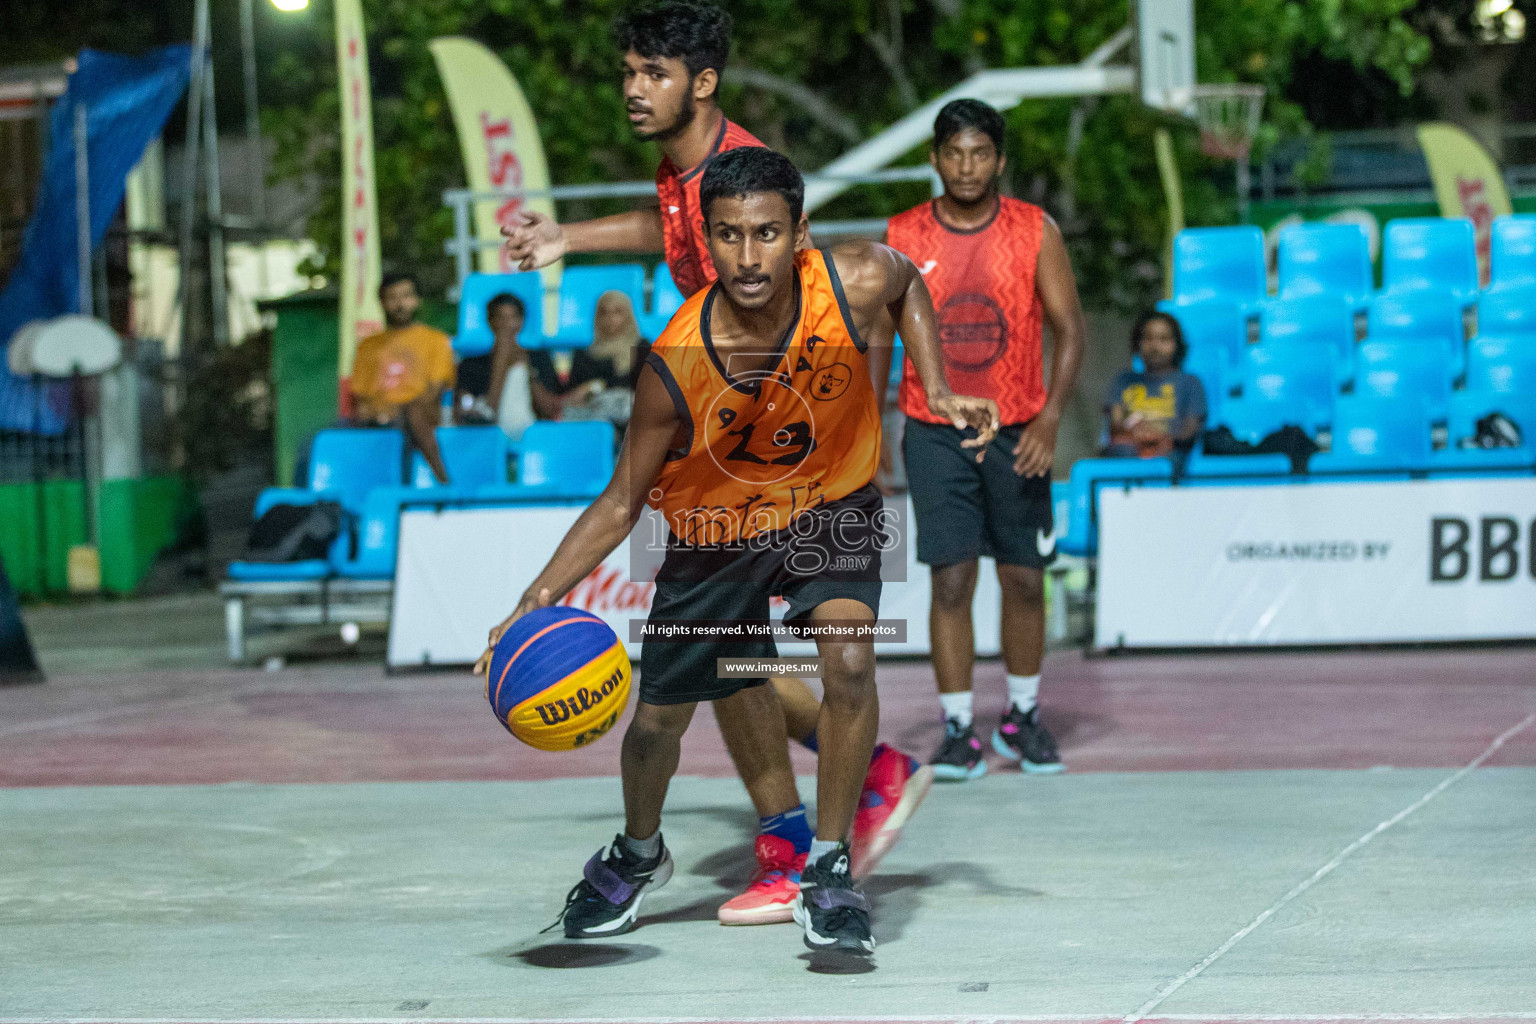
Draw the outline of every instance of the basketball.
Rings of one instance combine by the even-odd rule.
[[[590,613],[563,605],[537,609],[517,620],[498,641],[487,675],[487,697],[499,721],[519,740],[540,750],[567,750],[591,744],[612,728],[626,707],[631,681],[631,663],[623,645],[611,627]]]

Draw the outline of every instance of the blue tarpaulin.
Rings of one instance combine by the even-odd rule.
[[[17,330],[31,321],[79,312],[75,121],[77,105],[86,107],[91,246],[99,245],[124,196],[127,176],[162,127],[189,83],[192,48],[180,45],[160,48],[138,58],[84,50],[64,94],[52,112],[47,156],[36,209],[27,229],[21,257],[0,299],[0,357]],[[34,386],[31,381],[11,375],[0,358],[0,429],[58,434],[67,427],[69,414],[68,389],[56,385]]]

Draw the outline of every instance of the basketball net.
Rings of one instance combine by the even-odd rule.
[[[1258,130],[1266,91],[1264,86],[1248,84],[1208,84],[1194,87],[1190,92],[1195,118],[1200,131],[1202,152],[1214,158],[1246,162]]]

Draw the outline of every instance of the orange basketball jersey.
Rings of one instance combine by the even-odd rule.
[[[785,528],[799,511],[847,496],[870,482],[876,473],[881,441],[880,418],[866,363],[866,345],[854,326],[834,263],[824,249],[796,253],[796,318],[774,349],[748,355],[717,352],[711,338],[711,320],[718,303],[727,302],[717,285],[693,296],[679,309],[646,358],[668,388],[682,424],[683,443],[672,452],[648,498],[651,506],[662,511],[676,540],[691,544],[724,544]],[[750,370],[740,364],[761,368],[774,352],[779,358],[763,370]]]

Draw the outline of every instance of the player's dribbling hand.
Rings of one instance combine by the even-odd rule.
[[[473,672],[476,676],[487,672],[497,645],[508,628],[525,614],[537,608],[545,607],[552,603],[552,596],[549,588],[543,587],[536,594],[532,588],[524,594],[514,612],[490,631],[487,648],[476,662]]]
[[[1013,449],[1015,474],[1022,476],[1036,477],[1045,475],[1053,465],[1059,419],[1043,409],[1022,431],[1019,440]]]
[[[525,210],[519,213],[517,222],[502,227],[502,233],[507,239],[505,246],[507,257],[523,271],[530,271],[553,263],[565,254],[565,235],[560,225],[547,215],[536,211]]]
[[[990,399],[964,395],[949,395],[930,401],[930,408],[935,414],[947,417],[957,429],[975,428],[978,436],[961,441],[962,448],[978,448],[977,463],[983,460],[986,447],[996,435],[1000,427],[1000,415],[996,403]]]

